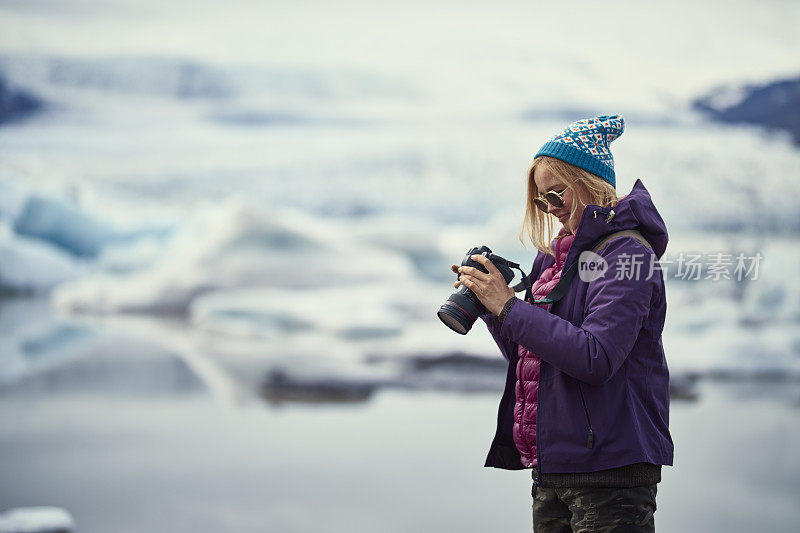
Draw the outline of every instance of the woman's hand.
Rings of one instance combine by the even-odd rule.
[[[505,280],[502,275],[489,259],[482,255],[472,255],[471,259],[482,264],[488,270],[488,274],[469,266],[451,266],[452,272],[460,274],[460,278],[454,285],[457,289],[462,283],[476,295],[490,313],[499,315],[505,304],[515,293]]]

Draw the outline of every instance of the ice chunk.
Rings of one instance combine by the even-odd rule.
[[[14,223],[14,229],[18,234],[41,239],[56,245],[77,256],[96,256],[105,245],[122,237],[115,229],[91,217],[76,207],[56,199],[37,196],[31,196],[26,201]]]
[[[13,233],[6,221],[0,221],[0,290],[11,292],[43,292],[64,281],[76,278],[90,271],[90,267],[84,262],[48,243],[33,239],[21,238]]]
[[[0,515],[0,533],[71,533],[75,531],[75,521],[69,512],[63,508],[48,506],[13,508]]]

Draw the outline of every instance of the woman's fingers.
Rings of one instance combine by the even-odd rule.
[[[467,275],[462,273],[459,280],[454,283],[454,288],[459,288],[463,284],[469,288],[470,284],[475,285],[475,279]]]
[[[489,274],[493,275],[496,274],[500,274],[499,270],[496,267],[489,259],[482,255],[477,254],[471,256],[471,259],[480,263],[488,270]]]
[[[457,288],[462,284],[477,294],[481,292],[481,288],[484,284],[492,282],[492,274],[483,272],[473,267],[452,265],[450,269],[459,274],[459,279],[454,283],[454,287]],[[483,256],[472,256],[475,257],[479,257],[483,258]],[[499,273],[495,267],[495,272]]]
[[[477,294],[476,290],[478,287],[478,280],[473,277],[466,274],[462,272],[460,281],[468,288]]]
[[[490,275],[479,270],[473,267],[465,266],[460,268],[461,275],[468,275],[476,279],[483,281],[487,281],[490,277]]]

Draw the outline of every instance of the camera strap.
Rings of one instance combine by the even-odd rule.
[[[560,280],[545,298],[533,300],[532,295],[532,283],[529,277],[524,274],[521,282],[511,288],[516,292],[526,291],[526,301],[536,304],[551,304],[561,299],[565,296],[571,282],[577,272],[580,258],[580,254],[578,259],[562,271]],[[614,238],[622,236],[628,236],[632,238],[651,249],[651,246],[638,230],[630,229],[612,233],[602,237],[595,242],[590,249],[592,252],[596,253],[603,249],[608,242]]]
[[[526,290],[526,300],[532,300],[532,284],[529,277],[521,268],[519,264],[508,260],[494,254],[491,254],[487,257],[496,265],[503,265],[511,269],[518,269],[521,275],[521,282],[511,288],[516,292]]]
[[[520,292],[524,289],[526,291],[525,296],[525,301],[532,301],[532,283],[529,276],[518,266],[516,268],[520,271],[521,275],[521,282],[511,288],[516,292]]]

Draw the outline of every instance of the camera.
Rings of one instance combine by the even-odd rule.
[[[485,306],[481,303],[476,294],[462,284],[448,299],[440,308],[437,314],[444,324],[457,333],[464,335],[469,331],[478,317],[486,312]],[[519,268],[518,264],[509,261],[492,253],[491,249],[485,246],[481,246],[468,251],[460,265],[473,267],[485,273],[489,271],[481,264],[471,259],[471,255],[484,255],[498,268],[507,284],[513,279],[514,275],[512,268]],[[456,279],[460,279],[459,273]]]

